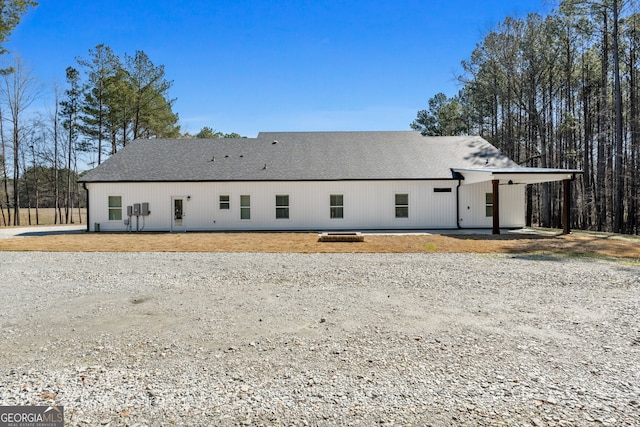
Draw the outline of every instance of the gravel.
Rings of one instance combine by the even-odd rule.
[[[288,425],[541,426],[640,425],[640,266],[590,259],[543,255],[407,254],[84,253],[0,253],[0,293],[5,301],[0,308],[0,405],[64,405],[66,425],[193,425]]]

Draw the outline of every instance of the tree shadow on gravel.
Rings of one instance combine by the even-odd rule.
[[[467,244],[474,244],[487,249],[491,248],[497,252],[516,254],[553,254],[589,257],[599,257],[603,256],[629,259],[640,262],[640,241],[633,239],[612,238],[607,235],[565,235],[561,234],[549,235],[525,234],[511,234],[489,235],[473,234],[475,235],[447,235],[448,238],[466,241]]]

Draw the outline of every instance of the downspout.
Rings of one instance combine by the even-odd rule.
[[[459,190],[462,183],[462,180],[464,180],[464,176],[458,172],[453,170],[452,169],[453,178],[458,180],[458,184],[456,187],[456,225],[459,230],[463,227],[460,224],[460,207],[459,202],[460,204]]]
[[[89,205],[90,207],[89,200],[89,192],[87,187],[86,182],[83,182],[83,187],[86,193],[86,220],[87,232],[90,232],[90,224]]]
[[[460,210],[459,201],[460,203],[459,196],[459,191],[462,181],[459,177],[458,181],[458,185],[456,187],[456,224],[458,229],[462,228],[460,224]]]

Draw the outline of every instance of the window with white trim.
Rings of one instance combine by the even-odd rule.
[[[228,195],[220,195],[219,198],[219,209],[222,210],[229,210],[230,208],[230,196]]]
[[[330,219],[339,219],[343,218],[344,213],[343,194],[331,194],[330,197]]]
[[[243,220],[248,220],[251,218],[250,197],[249,195],[241,195],[240,198],[240,219]]]
[[[108,196],[108,217],[110,221],[122,220],[122,196]]]
[[[289,195],[275,195],[276,213],[276,219],[289,219]]]
[[[395,194],[395,218],[409,218],[409,201],[408,194]]]

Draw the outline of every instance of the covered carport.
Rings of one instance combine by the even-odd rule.
[[[500,234],[500,207],[499,186],[502,185],[525,184],[524,185],[541,183],[563,181],[562,195],[562,216],[563,234],[570,234],[571,186],[571,182],[575,180],[576,175],[583,172],[580,170],[568,169],[534,168],[517,167],[515,168],[455,168],[451,170],[462,180],[464,185],[486,182],[491,182],[492,186],[493,202],[493,221],[492,230],[493,234]]]

